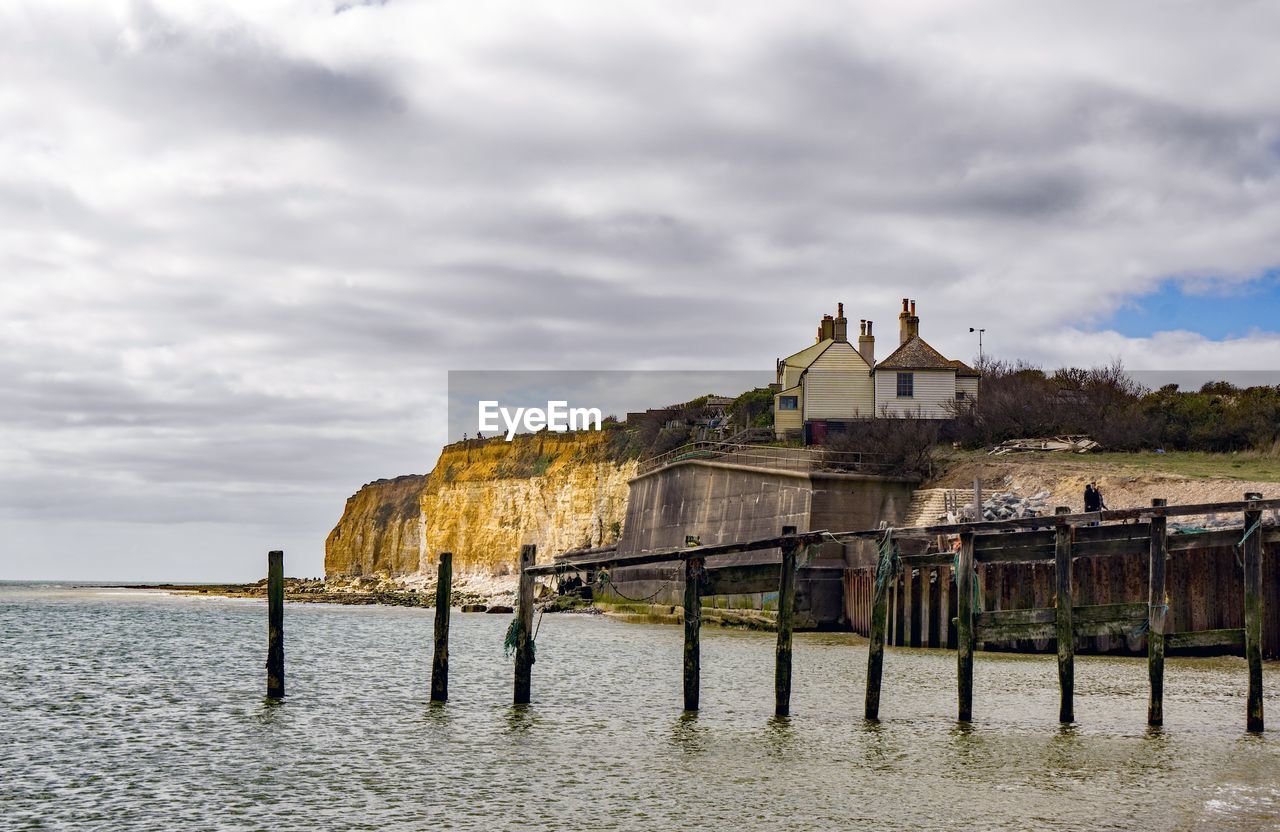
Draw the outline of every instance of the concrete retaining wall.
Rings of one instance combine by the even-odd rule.
[[[823,529],[835,531],[876,528],[882,519],[895,526],[903,521],[916,482],[909,479],[857,474],[783,471],[714,461],[686,460],[630,480],[626,519],[618,549],[620,554],[684,545],[686,536],[693,535],[704,545],[772,537],[789,525],[802,532]],[[797,625],[805,628],[846,626],[843,586],[830,570],[802,570],[797,586]],[[611,577],[616,590],[606,592],[606,597],[651,599],[651,603],[680,605],[684,578],[679,563],[617,569]],[[857,567],[874,563],[874,543],[860,541],[852,544],[827,543],[811,555],[814,566]],[[781,553],[777,549],[710,558],[707,567],[779,562]],[[776,603],[776,593],[731,596],[720,604],[765,609]],[[809,562],[809,553],[801,553],[801,563]]]

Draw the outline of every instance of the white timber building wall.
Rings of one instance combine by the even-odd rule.
[[[956,373],[952,370],[906,370],[900,371],[882,370],[875,373],[875,393],[879,416],[936,419],[945,419],[954,417],[957,386]],[[911,396],[899,396],[899,373],[910,377]]]
[[[875,412],[875,393],[869,365],[849,342],[834,341],[809,367],[803,377],[803,419],[838,419],[871,418]]]

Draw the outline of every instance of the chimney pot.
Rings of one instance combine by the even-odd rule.
[[[843,302],[838,302],[837,317],[833,320],[832,337],[835,341],[847,342],[848,338],[848,325],[847,320],[844,315]]]
[[[913,316],[916,314],[916,304],[915,300],[910,300],[910,311]]]
[[[904,313],[908,311],[909,298],[902,298],[902,307]]]
[[[862,320],[862,333],[859,338],[858,343],[858,351],[870,367],[874,365],[875,361],[874,348],[874,338],[872,334],[872,321],[868,320]]]
[[[818,341],[833,339],[835,338],[835,322],[833,318],[830,314],[824,314],[820,322],[818,333]]]

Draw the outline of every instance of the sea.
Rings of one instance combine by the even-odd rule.
[[[888,648],[880,722],[863,721],[866,641],[847,633],[797,633],[791,717],[773,716],[774,635],[708,627],[703,630],[701,711],[684,714],[681,704],[682,628],[589,615],[547,614],[538,621],[532,704],[512,706],[512,663],[502,652],[509,616],[453,612],[449,703],[428,703],[433,612],[416,608],[286,604],[286,698],[265,699],[266,608],[263,602],[139,589],[0,583],[0,830],[772,830],[1280,829],[1280,667],[1266,665],[1268,734],[1245,732],[1246,665],[1238,658],[1167,660],[1164,727],[1146,726],[1147,674],[1142,658],[1076,657],[1076,724],[1059,725],[1054,656],[977,653],[973,722],[957,724],[954,652]]]

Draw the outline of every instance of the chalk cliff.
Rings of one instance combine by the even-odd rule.
[[[325,576],[398,575],[416,571],[421,560],[424,536],[420,503],[422,493],[429,480],[428,475],[410,475],[370,482],[348,499],[341,519],[326,539]]]
[[[447,445],[430,475],[378,481],[367,485],[348,500],[343,516],[326,541],[326,577],[365,575],[402,576],[428,572],[439,551],[452,551],[457,571],[505,575],[515,568],[521,543],[536,543],[540,562],[565,549],[616,541],[625,515],[629,479],[635,475],[635,462],[611,459],[607,435],[595,431],[566,434],[538,434],[519,436],[511,443],[499,439]]]

